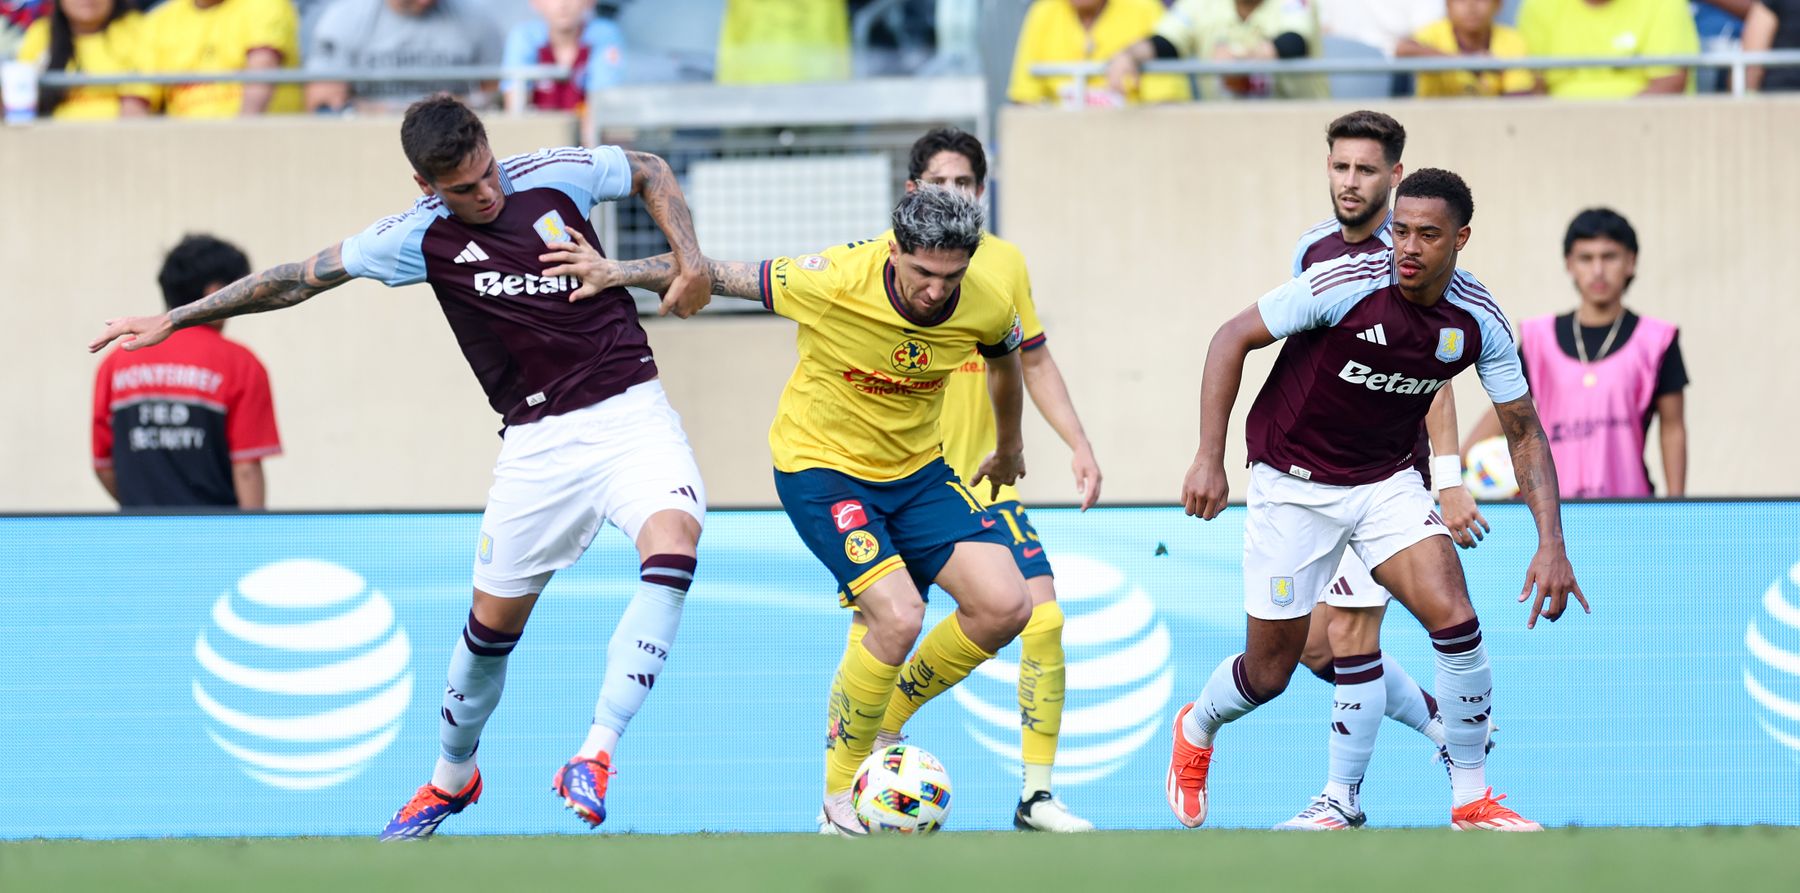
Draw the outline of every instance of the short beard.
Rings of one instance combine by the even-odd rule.
[[[1347,217],[1340,211],[1334,196],[1333,202],[1334,216],[1342,227],[1361,227],[1378,215],[1385,215],[1387,211],[1387,204],[1385,200],[1378,204],[1367,205],[1364,211],[1358,215],[1351,217]]]

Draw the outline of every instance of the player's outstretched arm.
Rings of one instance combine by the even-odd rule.
[[[1072,402],[1066,383],[1048,345],[1044,344],[1023,353],[1022,359],[1025,388],[1042,415],[1073,453],[1071,466],[1081,498],[1080,509],[1085,512],[1099,500],[1102,476],[1091,445]]]
[[[1250,352],[1273,343],[1276,339],[1264,321],[1258,305],[1253,304],[1222,325],[1212,338],[1205,361],[1202,385],[1200,447],[1183,483],[1182,502],[1187,514],[1210,520],[1222,513],[1228,498],[1228,486],[1223,461],[1229,416],[1241,383],[1244,362]]]
[[[604,258],[577,232],[569,230],[574,242],[550,244],[540,258],[541,263],[556,264],[542,271],[544,277],[575,276],[583,283],[569,298],[571,302],[585,299],[613,287],[638,287],[665,294],[664,307],[669,308],[668,294],[680,273],[673,254],[664,254],[642,259],[623,261]],[[752,262],[718,261],[703,257],[700,262],[707,274],[710,288],[717,294],[757,301],[762,301],[760,264]],[[688,314],[677,311],[677,315],[685,318]]]
[[[1560,500],[1557,477],[1548,441],[1530,396],[1525,396],[1495,406],[1501,427],[1506,435],[1522,499],[1528,504],[1538,528],[1539,546],[1527,570],[1525,585],[1519,600],[1526,601],[1536,589],[1527,628],[1534,627],[1539,615],[1553,622],[1564,613],[1569,595],[1573,594],[1587,613],[1592,611],[1576,580],[1566,554],[1560,518]]]
[[[987,380],[997,431],[995,451],[982,461],[970,483],[971,487],[979,486],[985,479],[990,485],[990,501],[997,498],[1000,486],[1013,484],[1025,476],[1022,433],[1022,410],[1024,398],[1021,363],[1017,350],[1003,356],[988,358]]]
[[[87,346],[90,352],[97,352],[116,339],[129,335],[120,345],[129,351],[158,344],[176,330],[241,315],[268,311],[295,305],[354,278],[344,268],[340,243],[321,251],[306,261],[280,265],[243,278],[198,301],[155,316],[131,317],[107,320],[104,332]]]
[[[702,309],[710,302],[713,290],[705,260],[699,249],[690,213],[679,185],[665,160],[654,154],[626,150],[625,155],[632,174],[632,190],[640,199],[670,244],[675,274],[667,288],[658,290],[665,297],[659,312],[664,315],[672,312],[684,319]]]
[[[1437,393],[1426,416],[1425,424],[1433,456],[1431,464],[1432,480],[1427,483],[1436,490],[1441,514],[1454,542],[1463,549],[1474,548],[1491,528],[1484,516],[1480,512],[1471,493],[1463,484],[1461,473],[1462,462],[1458,445],[1458,425],[1453,384],[1447,382]]]

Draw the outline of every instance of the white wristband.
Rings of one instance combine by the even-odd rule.
[[[1431,461],[1432,487],[1433,492],[1450,487],[1464,486],[1460,456],[1452,454],[1434,456]]]

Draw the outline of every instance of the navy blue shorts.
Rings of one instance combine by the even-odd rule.
[[[941,458],[905,478],[888,482],[869,482],[834,470],[818,468],[791,473],[775,471],[775,484],[780,500],[802,541],[827,567],[840,584],[840,602],[847,607],[875,581],[904,567],[923,596],[960,541],[982,541],[1011,546],[1014,536],[999,516],[984,509]]]
[[[1052,569],[1039,537],[1029,520],[1024,506],[1015,499],[988,505],[988,511],[1000,518],[1016,563],[1025,579],[1043,576],[1053,576]]]

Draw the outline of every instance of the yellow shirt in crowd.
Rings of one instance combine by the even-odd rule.
[[[983,460],[994,451],[997,441],[997,428],[988,387],[986,359],[978,352],[959,365],[950,376],[939,424],[946,461],[965,483],[970,481]],[[1018,314],[1023,350],[1035,349],[1044,343],[1045,335],[1034,306],[1028,272],[1021,251],[1011,243],[989,233],[970,264],[1003,285]],[[1005,485],[991,502],[1019,501],[1020,497],[1014,485]],[[986,503],[989,487],[970,488]]]
[[[1423,73],[1416,75],[1415,95],[1419,97],[1499,96],[1507,94],[1531,92],[1535,83],[1531,72],[1520,69],[1501,71],[1470,72],[1466,71]],[[1487,55],[1497,59],[1522,58],[1529,55],[1524,38],[1518,31],[1503,25],[1492,25]],[[1415,32],[1413,39],[1419,43],[1450,55],[1460,54],[1453,27],[1448,19],[1441,19]]]
[[[1175,0],[1154,31],[1174,45],[1182,58],[1211,60],[1217,47],[1227,45],[1242,52],[1290,31],[1306,39],[1309,56],[1319,56],[1321,36],[1316,2],[1305,0],[1264,0],[1246,17],[1240,17],[1236,0]],[[1251,79],[1262,91],[1280,98],[1328,98],[1328,80],[1320,74],[1277,75],[1269,84],[1262,75]],[[1200,78],[1203,95],[1210,97],[1220,94],[1216,77]]]
[[[715,73],[718,84],[754,84],[848,80],[851,76],[851,45],[848,6],[843,0],[726,0],[720,31]]]
[[[135,53],[143,28],[144,17],[135,11],[119,17],[100,32],[75,36],[73,57],[63,70],[70,73],[109,75],[132,72],[137,69]],[[156,91],[145,85],[101,85],[70,88],[52,114],[57,120],[103,120],[119,117],[122,96],[135,96],[150,101]],[[33,23],[22,38],[17,59],[28,62],[44,61],[48,55],[51,22],[47,17]]]
[[[781,396],[769,437],[775,468],[784,472],[826,467],[869,482],[893,481],[909,476],[942,455],[939,422],[949,378],[978,351],[999,356],[1020,346],[1019,318],[1008,291],[992,272],[972,264],[959,288],[933,320],[918,320],[902,315],[887,237],[832,248],[820,254],[777,258],[761,264],[764,306],[798,323],[798,363]]]
[[[1695,54],[1700,50],[1697,32],[1686,0],[1613,0],[1598,7],[1581,0],[1528,0],[1521,9],[1517,24],[1532,55],[1554,57],[1628,57]],[[1551,96],[1562,98],[1624,98],[1639,95],[1652,80],[1679,72],[1677,67],[1560,69],[1543,72]],[[1687,92],[1695,92],[1692,76],[1687,80]]]
[[[292,68],[299,66],[298,18],[290,0],[228,0],[202,10],[191,0],[169,0],[147,14],[138,68],[148,72],[231,72],[244,70],[247,54],[253,49],[273,49],[281,54],[283,67]],[[220,118],[237,116],[241,110],[243,90],[242,84],[219,82],[162,86],[158,92],[163,112],[174,117]],[[277,86],[267,111],[271,113],[298,112],[303,108],[301,87],[295,83]]]
[[[1054,103],[1068,106],[1074,102],[1074,77],[1040,77],[1030,74],[1033,66],[1046,63],[1105,62],[1129,46],[1149,37],[1165,11],[1159,0],[1108,0],[1090,30],[1083,27],[1070,0],[1036,0],[1027,13],[1016,46],[1007,99],[1022,104]],[[1185,101],[1191,98],[1186,76],[1152,75],[1143,77],[1133,94],[1120,96],[1109,88],[1104,75],[1090,78],[1087,87],[1087,104],[1116,106],[1124,103]]]

